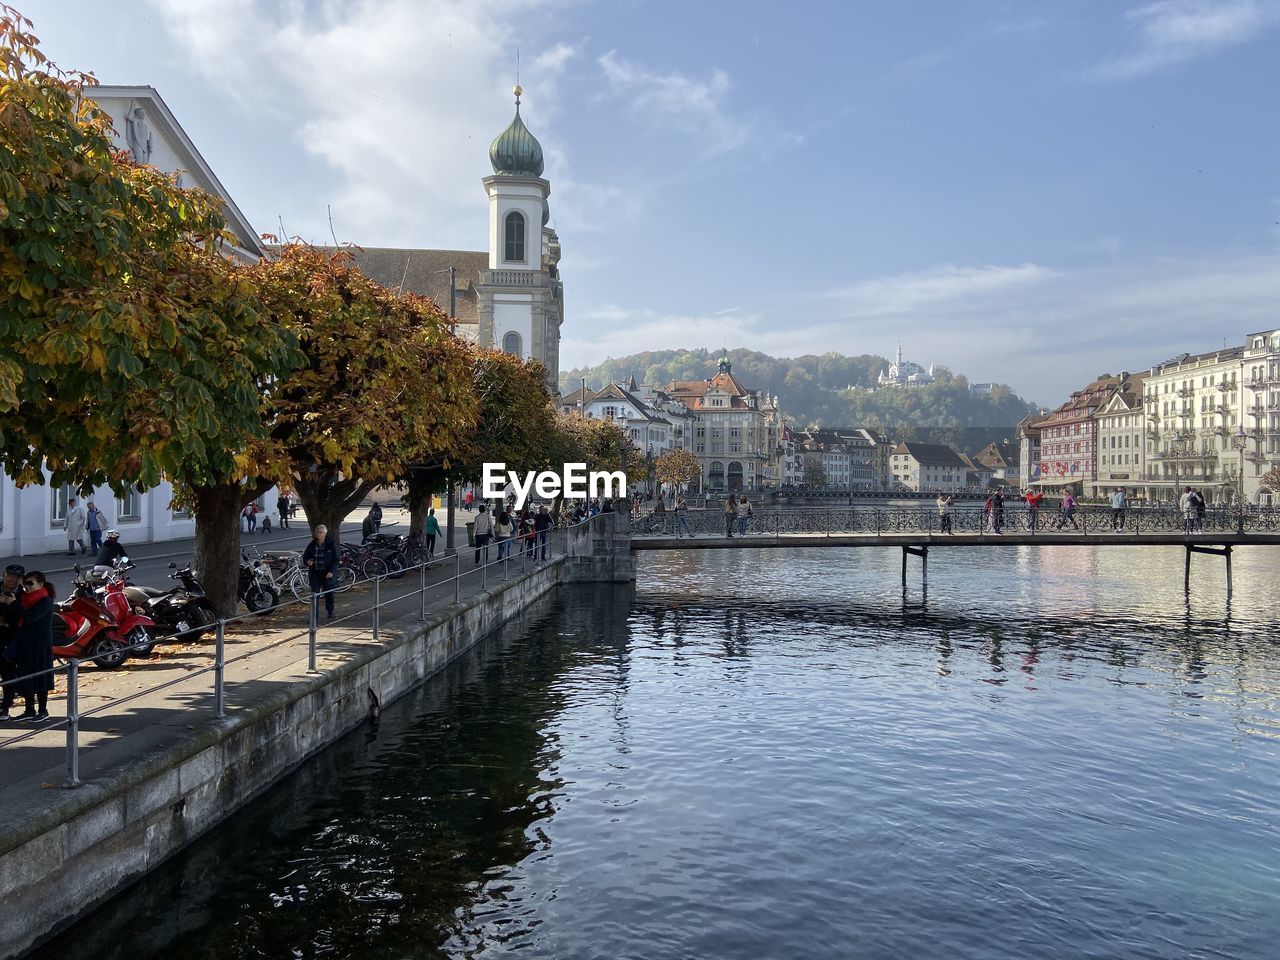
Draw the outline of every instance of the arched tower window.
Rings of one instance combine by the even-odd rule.
[[[520,334],[513,331],[505,334],[502,343],[502,351],[518,356],[522,356],[522,343]]]
[[[510,262],[525,262],[525,218],[519,211],[511,211],[505,218],[504,241],[505,251],[504,260]]]

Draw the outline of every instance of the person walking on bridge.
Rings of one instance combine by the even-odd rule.
[[[724,514],[725,520],[725,534],[727,538],[733,538],[733,529],[736,516],[736,504],[734,496],[730,495],[726,499]]]
[[[1064,492],[1061,507],[1061,515],[1057,524],[1057,529],[1064,529],[1069,522],[1073,530],[1079,530],[1075,515],[1077,503],[1073,495],[1069,490]]]
[[[940,533],[953,534],[952,521],[953,498],[944,492],[938,494],[937,501],[937,507],[939,519],[939,527]]]
[[[1041,492],[1029,489],[1023,494],[1027,509],[1027,515],[1028,527],[1031,532],[1035,533],[1038,527],[1038,516],[1043,496]]]
[[[1110,495],[1109,500],[1111,511],[1111,525],[1113,531],[1123,532],[1125,527],[1125,518],[1127,506],[1127,499],[1124,487],[1120,487]]]
[[[692,536],[688,523],[688,505],[685,497],[681,494],[676,501],[675,506],[675,527],[678,539],[683,535]]]

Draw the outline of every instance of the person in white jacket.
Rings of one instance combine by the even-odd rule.
[[[66,533],[68,541],[68,549],[67,556],[74,556],[77,544],[81,554],[87,553],[87,546],[84,539],[87,522],[87,513],[75,497],[68,500],[66,519]]]

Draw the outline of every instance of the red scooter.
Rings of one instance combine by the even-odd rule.
[[[55,605],[53,656],[65,659],[91,660],[103,669],[116,669],[127,661],[132,643],[144,641],[148,635],[154,644],[154,625],[151,619],[132,613],[124,596],[122,579],[114,591],[108,583],[103,600],[99,600],[93,589],[81,576],[77,565],[72,596]]]

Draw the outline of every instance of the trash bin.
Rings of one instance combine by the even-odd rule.
[[[475,521],[470,521],[466,523],[467,540],[469,547],[475,547],[475,535],[474,531],[475,525]]]

